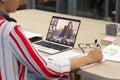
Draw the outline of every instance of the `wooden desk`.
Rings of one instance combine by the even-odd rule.
[[[55,16],[59,16],[71,18],[80,19],[81,21],[80,29],[78,35],[74,50],[81,52],[82,51],[78,48],[77,44],[83,42],[88,43],[93,42],[96,38],[100,40],[102,38],[106,36],[105,33],[105,24],[110,23],[110,22],[101,21],[92,19],[85,18],[81,17],[77,17],[68,15],[61,14],[48,12],[37,10],[20,10],[22,11],[18,11],[15,13],[10,15],[18,21],[18,23],[20,23],[23,29],[24,30],[40,33],[44,34],[45,36],[47,33],[47,32],[49,25],[50,20],[53,15]],[[81,69],[79,73],[81,74],[82,78],[82,80],[120,80],[120,63],[107,61],[106,62],[90,67],[82,70]],[[119,37],[118,38],[120,37],[120,33],[117,33],[119,34],[115,37]],[[85,50],[87,51],[90,49]],[[103,45],[102,47],[104,47]]]

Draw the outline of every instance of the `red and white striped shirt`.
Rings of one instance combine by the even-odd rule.
[[[27,78],[27,69],[28,69],[34,72],[40,76],[41,80],[50,80],[62,78],[66,78],[67,80],[70,70],[70,64],[69,59],[59,60],[61,59],[49,59],[45,57],[44,57],[35,49],[31,43],[26,37],[20,28],[20,25],[16,24],[18,23],[8,21],[4,18],[1,15],[0,18],[0,80],[26,80]]]

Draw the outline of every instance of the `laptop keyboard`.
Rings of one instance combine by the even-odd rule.
[[[66,47],[61,45],[53,44],[48,42],[42,41],[43,42],[39,42],[35,44],[41,45],[45,47],[52,48],[52,49],[61,50],[69,48],[70,47]]]

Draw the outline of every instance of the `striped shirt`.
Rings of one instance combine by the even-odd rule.
[[[50,59],[43,56],[35,49],[31,43],[24,34],[20,28],[20,25],[14,22],[7,21],[4,17],[0,16],[0,80],[27,80],[27,69],[32,70],[30,71],[34,72],[40,76],[41,80],[51,80],[56,79],[63,78],[67,79],[70,71],[70,64],[69,59],[63,59],[65,60],[57,59]]]

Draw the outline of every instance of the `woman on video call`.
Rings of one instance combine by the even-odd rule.
[[[67,40],[67,39],[71,39],[72,41],[73,28],[73,23],[71,22],[69,22],[67,26],[65,26],[61,33],[60,32],[59,38],[63,38],[61,39],[61,43],[65,44],[69,44]]]

